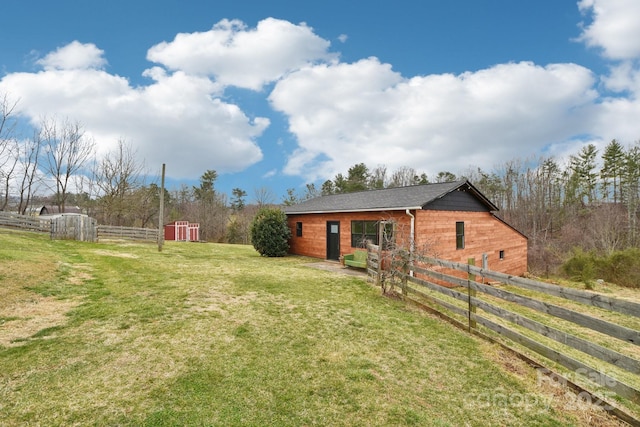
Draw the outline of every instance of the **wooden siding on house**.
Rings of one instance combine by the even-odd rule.
[[[458,182],[430,184],[324,196],[309,200],[285,209],[292,234],[290,245],[290,253],[319,258],[327,259],[327,221],[339,222],[340,246],[338,251],[332,238],[331,245],[331,259],[338,252],[342,255],[353,252],[351,244],[351,221],[392,221],[395,225],[395,240],[399,247],[410,248],[412,216],[414,220],[413,234],[416,253],[457,262],[465,262],[472,257],[477,265],[482,265],[483,254],[487,254],[488,268],[512,275],[523,275],[527,270],[527,237],[492,214],[499,209],[466,180]],[[457,247],[456,224],[460,222],[464,223],[464,248]]]
[[[355,248],[351,247],[351,221],[357,220],[372,221],[389,220],[394,219],[400,223],[405,222],[408,224],[409,218],[404,213],[394,212],[387,213],[383,212],[360,212],[356,213],[333,213],[311,214],[292,214],[288,215],[288,223],[292,236],[290,240],[290,253],[300,255],[325,259],[327,247],[327,232],[326,227],[327,221],[340,221],[340,256],[353,252]],[[296,222],[302,222],[302,236],[296,236]]]
[[[427,248],[426,252],[430,253],[437,258],[464,263],[470,258],[474,258],[477,266],[482,266],[482,254],[488,254],[488,269],[519,276],[527,272],[527,238],[523,235],[497,218],[489,212],[437,211],[422,210],[416,213],[415,239],[417,248]],[[464,222],[465,244],[464,249],[456,249],[456,222]],[[500,251],[503,251],[504,258],[500,260]]]
[[[482,265],[482,255],[486,253],[488,257],[488,268],[511,275],[521,275],[527,272],[527,238],[488,212],[462,211],[411,210],[411,214],[415,216],[415,242],[416,250],[440,258],[458,262],[466,262],[470,258],[475,258],[477,265]],[[288,224],[291,230],[290,253],[317,258],[325,259],[327,242],[326,227],[327,221],[340,221],[340,255],[352,253],[354,249],[351,245],[351,221],[357,220],[376,221],[396,221],[396,241],[407,248],[410,236],[410,216],[403,211],[389,212],[350,212],[303,214],[288,214]],[[465,249],[456,249],[456,224],[459,220],[465,223]],[[302,223],[302,236],[296,236],[296,226],[298,222]],[[504,259],[500,259],[500,251],[504,251]]]

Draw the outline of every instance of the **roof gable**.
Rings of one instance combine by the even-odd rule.
[[[422,208],[426,210],[449,211],[482,212],[489,212],[493,210],[480,198],[467,188],[464,186],[450,192],[439,198],[432,201],[424,206]]]
[[[467,181],[456,181],[452,182],[429,184],[364,191],[360,192],[339,194],[317,197],[293,206],[289,206],[284,209],[285,213],[292,214],[338,212],[381,211],[414,209],[427,209],[431,203],[437,208],[436,202],[455,191],[463,191],[471,195],[475,202],[475,210],[480,206],[484,206],[484,210],[497,212],[498,208],[485,197]],[[439,209],[446,210],[447,205],[443,204]]]

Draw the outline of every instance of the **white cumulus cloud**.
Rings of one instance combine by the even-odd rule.
[[[580,39],[585,42],[588,46],[601,48],[607,58],[620,60],[640,57],[640,26],[638,22],[640,15],[640,1],[634,0],[580,0],[578,5],[581,11],[592,16],[592,22],[584,26]]]
[[[640,140],[640,129],[638,117],[640,117],[640,28],[638,21],[640,17],[640,2],[636,0],[581,0],[578,4],[581,11],[591,16],[592,20],[589,24],[584,26],[580,39],[589,46],[601,49],[602,56],[611,61],[609,65],[609,74],[601,77],[604,87],[611,93],[604,95],[594,108],[595,112],[590,123],[591,131],[602,141],[607,142],[614,138],[627,143]]]
[[[371,166],[383,164],[392,170],[406,165],[433,175],[442,170],[459,171],[462,165],[493,165],[509,159],[522,157],[523,153],[541,152],[549,143],[563,141],[580,132],[597,94],[592,88],[596,79],[588,69],[574,64],[554,64],[543,67],[528,62],[498,65],[488,69],[456,75],[449,74],[420,76],[407,79],[394,72],[389,64],[382,64],[374,57],[351,64],[324,65],[308,67],[286,77],[277,84],[270,97],[273,107],[289,116],[290,130],[298,137],[299,147],[289,158],[285,172],[314,179],[331,177],[339,172],[345,172],[351,165],[362,162]]]
[[[221,84],[259,90],[266,84],[276,80],[288,72],[322,59],[329,60],[334,56],[327,52],[330,43],[314,34],[312,29],[304,24],[295,25],[287,21],[272,18],[268,18],[258,22],[256,29],[248,29],[243,22],[236,20],[223,20],[214,25],[212,29],[205,32],[183,33],[176,35],[173,41],[159,43],[148,50],[147,58],[172,70],[180,70],[193,74],[214,76]]]
[[[41,65],[45,70],[66,70],[96,68],[97,69],[104,67],[107,63],[103,56],[104,52],[92,43],[83,44],[78,41],[74,41],[60,48],[55,51],[48,54],[45,57],[38,60],[37,64]]]
[[[170,74],[160,68],[149,69],[144,74],[153,80],[148,86],[132,87],[126,79],[93,67],[97,64],[94,45],[82,46],[75,42],[48,55],[40,62],[46,69],[33,73],[10,73],[0,80],[0,92],[19,100],[19,113],[28,118],[36,127],[43,116],[54,116],[79,122],[96,141],[99,155],[114,147],[119,138],[125,138],[133,144],[137,152],[149,166],[168,163],[168,173],[175,178],[192,178],[207,169],[214,169],[221,173],[240,171],[262,159],[263,153],[256,141],[269,124],[269,119],[261,117],[250,118],[236,105],[221,100],[222,87],[206,77],[190,75],[181,71]],[[87,56],[84,61],[75,55],[79,52],[85,52]],[[73,51],[74,55],[66,55]]]
[[[0,79],[0,93],[19,100],[20,113],[37,125],[41,117],[54,115],[80,122],[97,143],[101,153],[114,147],[119,138],[125,138],[150,167],[167,162],[169,176],[193,179],[209,168],[221,173],[240,172],[264,159],[259,143],[271,121],[232,102],[226,91],[229,86],[253,90],[252,97],[266,96],[275,115],[281,112],[293,137],[294,148],[279,139],[277,153],[287,150],[283,171],[270,166],[263,178],[285,174],[301,176],[308,182],[333,177],[357,163],[387,166],[388,171],[407,166],[433,175],[441,171],[460,172],[470,165],[490,169],[507,161],[539,155],[565,154],[586,141],[603,145],[614,138],[629,142],[640,139],[640,71],[637,66],[640,55],[640,27],[629,24],[629,17],[640,16],[640,0],[581,0],[577,5],[593,19],[583,26],[580,38],[586,45],[600,48],[612,71],[600,77],[585,67],[572,63],[538,64],[529,62],[507,63],[465,73],[404,76],[376,58],[364,58],[351,63],[339,62],[339,54],[330,52],[330,42],[316,35],[311,27],[273,18],[262,19],[254,29],[237,20],[221,20],[208,31],[177,34],[172,41],[161,42],[149,48],[146,58],[154,63],[144,73],[146,84],[133,87],[128,78],[107,72],[106,53],[93,44],[74,41],[38,59],[39,71],[9,73]]]

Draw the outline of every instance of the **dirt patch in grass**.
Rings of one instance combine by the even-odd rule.
[[[115,251],[107,250],[96,250],[94,253],[99,255],[108,256],[118,257],[123,258],[127,258],[134,259],[139,258],[138,255],[129,253]]]
[[[4,305],[0,308],[0,318],[9,319],[5,321],[0,321],[0,346],[4,346],[8,347],[22,345],[31,337],[40,331],[57,326],[63,325],[66,321],[66,313],[78,305],[78,301],[68,300],[60,300],[53,297],[44,297],[33,294],[27,299],[13,302],[12,304]]]
[[[512,375],[523,381],[524,385],[529,383],[531,392],[543,398],[548,408],[558,412],[572,415],[582,425],[587,425],[595,427],[620,427],[628,425],[600,408],[582,400],[571,389],[549,377],[506,349],[485,342],[483,346],[484,354]],[[526,396],[522,396],[522,401],[526,401]]]
[[[85,282],[94,278],[92,273],[93,269],[90,265],[86,264],[78,264],[60,263],[60,269],[64,269],[67,273],[65,278],[65,282],[74,285],[81,285],[85,283]]]
[[[202,313],[205,312],[215,312],[224,315],[230,307],[241,306],[246,306],[258,298],[258,293],[252,292],[242,295],[233,295],[227,294],[213,290],[197,291],[191,292],[185,303],[188,308],[194,311]]]
[[[62,270],[67,272],[64,281],[69,284],[79,286],[92,278],[91,269],[85,265],[72,265],[49,259],[45,260],[34,258],[27,261],[21,261],[9,262],[0,264],[0,346],[10,347],[22,345],[39,332],[51,328],[64,325],[66,321],[66,314],[80,303],[78,299],[62,299],[51,296],[40,295],[29,288],[50,280]]]

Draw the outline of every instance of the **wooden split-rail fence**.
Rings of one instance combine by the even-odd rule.
[[[488,270],[483,255],[483,267],[476,267],[473,258],[465,264],[421,256],[419,263],[406,255],[393,259],[393,254],[383,252],[378,245],[368,245],[368,276],[386,292],[392,291],[435,312],[469,331],[496,341],[516,352],[542,367],[551,365],[545,359],[565,368],[570,373],[557,377],[573,385],[580,381],[579,388],[610,398],[612,392],[640,406],[640,303],[599,293],[551,284]],[[634,425],[640,425],[637,417],[610,407],[611,412]]]
[[[148,241],[157,242],[159,234],[157,229],[98,225],[96,220],[85,215],[66,214],[52,217],[36,217],[4,212],[0,212],[0,227],[14,228],[23,230],[50,233],[51,239],[66,239],[84,241],[95,241],[109,239],[118,239]]]
[[[154,229],[130,227],[99,225],[97,227],[97,240],[112,239],[140,240],[143,241],[157,241],[158,237],[158,230]]]
[[[0,226],[4,227],[22,229],[22,230],[42,232],[50,232],[51,228],[51,219],[17,214],[5,212],[0,212]]]

